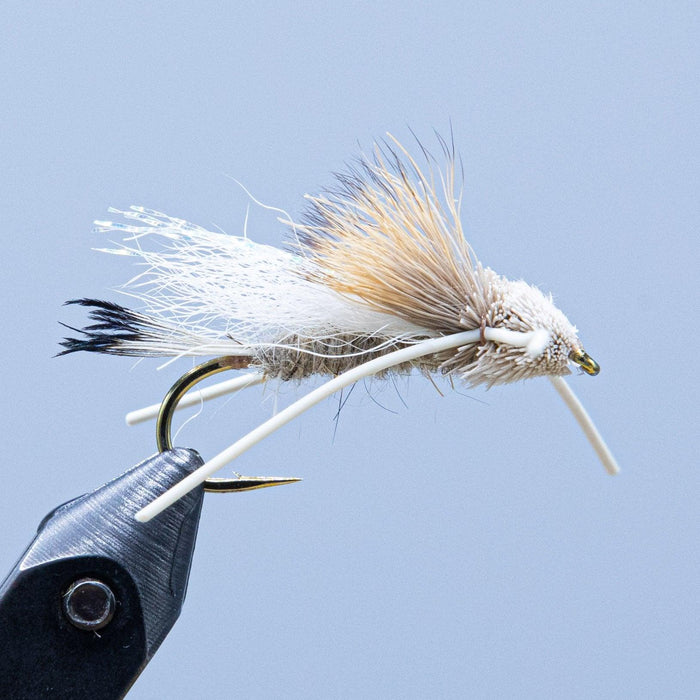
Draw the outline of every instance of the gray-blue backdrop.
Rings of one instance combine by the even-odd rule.
[[[304,476],[300,485],[242,495],[207,497],[186,607],[179,623],[129,697],[287,698],[696,697],[698,685],[698,391],[699,71],[697,3],[688,2],[404,2],[290,3],[41,3],[4,2],[0,15],[0,177],[3,434],[0,564],[7,571],[47,510],[105,481],[154,451],[153,426],[125,427],[124,412],[158,400],[189,361],[157,371],[158,362],[78,355],[55,359],[61,320],[78,325],[83,317],[60,304],[79,295],[121,298],[111,290],[135,273],[128,261],[92,251],[106,242],[90,229],[109,207],[141,204],[240,234],[250,200],[227,175],[240,179],[257,197],[299,216],[305,192],[317,192],[358,150],[388,130],[408,141],[410,127],[429,144],[434,128],[446,135],[451,121],[465,170],[464,226],[481,260],[500,272],[551,290],[602,367],[599,377],[575,376],[570,380],[614,448],[624,472],[609,478],[546,379],[486,392],[441,384],[444,398],[423,378],[356,388],[334,424],[338,403],[331,399],[250,452],[236,468],[243,472]],[[255,389],[207,408],[177,439],[209,457],[272,413],[276,393]],[[284,232],[273,215],[252,205],[248,230],[256,240],[279,245]],[[276,398],[282,406],[306,388],[288,386]]]

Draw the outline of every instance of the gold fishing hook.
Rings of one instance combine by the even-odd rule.
[[[220,372],[233,369],[240,369],[248,364],[242,365],[240,357],[232,356],[224,356],[203,363],[190,370],[179,378],[167,393],[161,405],[156,424],[156,440],[159,453],[173,449],[171,430],[173,414],[179,402],[188,391],[201,381]],[[302,480],[294,477],[255,477],[241,476],[234,478],[209,478],[204,481],[204,490],[208,492],[224,492],[245,491],[296,482]]]

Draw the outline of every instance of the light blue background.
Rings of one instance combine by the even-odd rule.
[[[602,367],[599,377],[574,376],[571,380],[623,465],[620,477],[610,478],[545,379],[489,391],[445,388],[444,399],[421,377],[372,389],[357,387],[334,426],[337,401],[329,400],[251,452],[236,466],[241,472],[302,475],[303,484],[249,494],[207,497],[186,607],[179,622],[129,698],[697,697],[699,682],[698,422],[699,12],[695,2],[380,3],[4,3],[0,15],[0,211],[2,236],[3,494],[0,503],[0,564],[7,571],[49,509],[115,476],[154,451],[153,426],[124,427],[126,411],[158,400],[188,362],[156,371],[157,362],[95,356],[52,357],[62,334],[58,319],[78,325],[85,316],[60,304],[79,295],[121,299],[112,289],[133,275],[128,261],[91,251],[106,242],[90,229],[109,207],[141,204],[240,234],[249,200],[227,174],[240,179],[261,200],[300,215],[304,195],[332,183],[331,174],[388,129],[408,142],[410,126],[430,146],[433,128],[446,135],[451,121],[465,168],[464,225],[481,259],[498,271],[551,290]],[[257,389],[209,407],[178,439],[209,457],[271,414],[274,396]],[[256,240],[279,245],[283,231],[272,215],[252,206],[249,232]],[[284,387],[279,402],[290,402],[304,387]]]

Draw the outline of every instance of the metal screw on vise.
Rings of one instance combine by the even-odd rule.
[[[115,597],[109,586],[98,580],[90,578],[85,578],[74,581],[63,596],[63,607],[64,613],[70,622],[79,629],[93,631],[101,629],[110,623],[113,617],[116,605]]]

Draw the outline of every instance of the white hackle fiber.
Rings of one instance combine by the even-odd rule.
[[[144,314],[158,320],[172,331],[163,333],[164,346],[151,348],[159,355],[181,355],[243,354],[250,348],[281,341],[289,337],[326,338],[338,335],[375,336],[403,338],[423,334],[423,330],[394,317],[351,302],[325,285],[309,280],[310,270],[315,266],[300,255],[254,242],[248,238],[215,232],[143,207],[132,207],[127,211],[109,210],[135,223],[130,224],[108,221],[95,222],[97,232],[124,234],[122,246],[101,251],[139,257],[146,269],[125,285],[125,291],[145,303]],[[188,353],[179,345],[167,348],[168,337],[181,339],[184,330],[188,335]],[[142,246],[146,238],[160,238],[161,247],[152,251]]]

